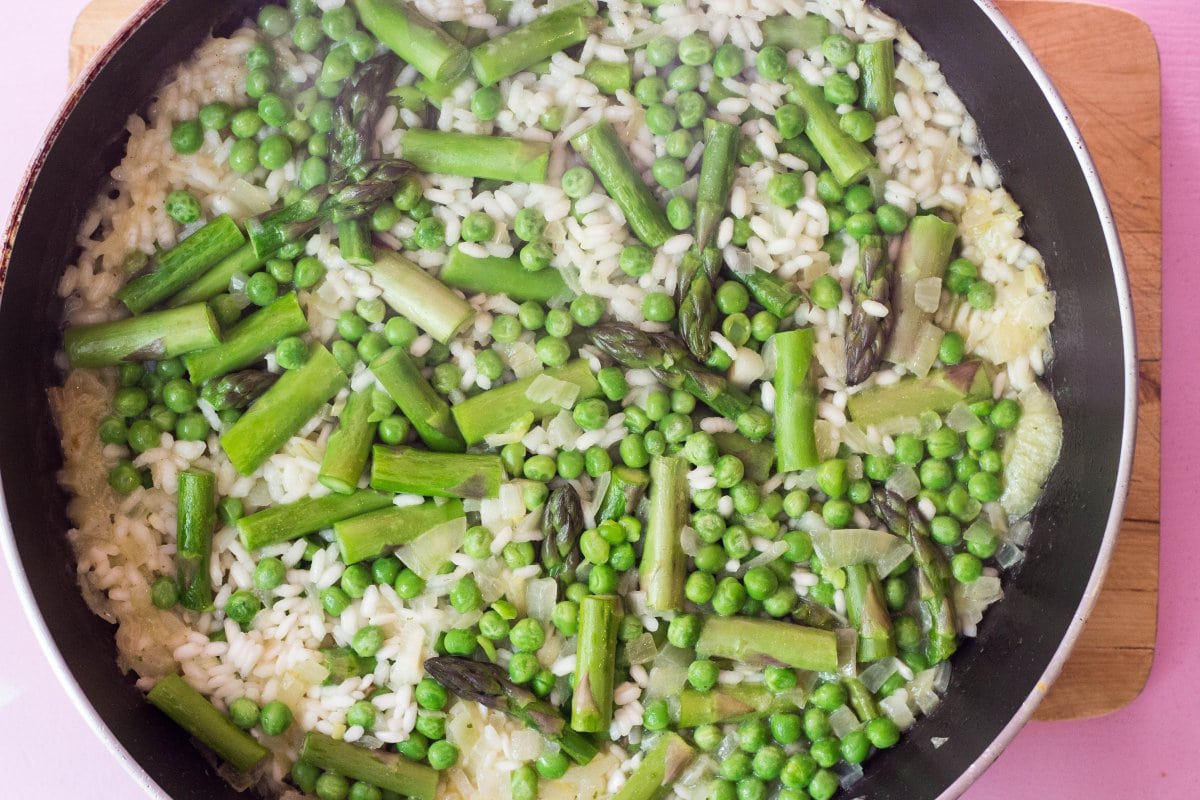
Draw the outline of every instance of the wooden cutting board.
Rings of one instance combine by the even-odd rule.
[[[1140,389],[1139,426],[1132,486],[1119,542],[1103,591],[1071,659],[1037,711],[1038,719],[1079,719],[1106,714],[1127,705],[1140,693],[1148,676],[1154,654],[1158,588],[1161,331],[1161,126],[1159,65],[1156,45],[1146,23],[1124,12],[1088,5],[1038,0],[1007,0],[999,5],[1030,44],[1055,81],[1080,126],[1096,160],[1118,222],[1133,287],[1139,350]],[[71,38],[70,69],[73,77],[140,4],[137,0],[95,0],[82,14]]]

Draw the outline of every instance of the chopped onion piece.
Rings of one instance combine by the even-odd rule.
[[[859,679],[870,692],[877,692],[890,677],[898,671],[896,657],[888,657],[875,662],[869,666],[859,675]]]
[[[857,646],[858,636],[856,631],[852,628],[839,628],[835,631],[837,640],[838,672],[847,677],[855,677],[857,673]]]
[[[918,280],[914,284],[914,304],[923,311],[932,314],[936,313],[940,304],[942,283],[941,278],[935,276]]]
[[[889,573],[912,552],[911,546],[904,540],[887,532],[864,529],[841,529],[837,530],[815,531],[810,533],[814,548],[824,568],[837,569],[856,564],[871,563],[877,567],[882,578]],[[887,571],[880,567],[881,563],[887,567]]]
[[[737,386],[744,389],[750,386],[753,382],[762,378],[765,372],[765,364],[763,358],[758,353],[745,347],[739,347],[728,374],[729,380]]]
[[[955,591],[956,595],[966,600],[988,604],[994,603],[1002,598],[1003,594],[1000,578],[996,577],[983,576],[967,584],[955,583]]]
[[[1005,541],[1001,543],[996,556],[997,562],[1002,569],[1009,569],[1018,564],[1024,559],[1024,551],[1009,542]]]
[[[930,688],[925,688],[920,691],[913,693],[913,698],[915,703],[922,713],[927,716],[933,713],[942,699]]]
[[[439,570],[461,546],[465,538],[467,526],[465,517],[460,517],[434,527],[410,543],[398,549],[395,554],[405,565],[423,579],[427,580],[437,574]]]
[[[272,204],[270,192],[265,188],[251,183],[239,177],[231,186],[224,196],[224,200],[235,208],[227,210],[242,212],[237,216],[259,216],[271,210]]]
[[[853,451],[869,455],[883,456],[886,452],[881,442],[874,441],[855,422],[848,422],[841,430],[841,441]]]
[[[926,321],[922,326],[917,338],[910,370],[921,379],[927,375],[938,357],[941,341],[946,332],[931,322]]]
[[[968,543],[977,542],[975,543],[986,542],[992,539],[995,535],[991,525],[980,516],[963,534],[963,540]]]
[[[847,734],[861,727],[861,724],[854,712],[846,705],[842,705],[829,714],[828,720],[832,728],[834,735],[841,739]]]
[[[822,460],[826,460],[835,456],[839,445],[839,431],[832,423],[824,419],[818,419],[814,424],[814,434],[818,456]]]
[[[938,749],[942,746],[948,741],[948,737],[931,737],[930,742],[934,749]]]
[[[645,702],[677,695],[686,682],[687,668],[692,660],[690,651],[667,644],[654,660],[645,692]]]
[[[915,724],[916,720],[908,705],[908,692],[904,689],[900,689],[891,695],[881,700],[879,704],[880,710],[902,730],[907,730]]]
[[[521,762],[528,761],[535,759],[546,749],[547,741],[534,729],[520,727],[512,732],[511,737],[512,756],[513,760]]]
[[[572,407],[580,392],[580,388],[577,384],[554,378],[544,373],[535,377],[524,393],[527,400],[536,403],[550,403],[564,409]]]
[[[495,345],[507,366],[513,370],[517,378],[521,378],[536,374],[544,369],[540,358],[533,347],[526,343],[518,341],[516,342]]]
[[[844,789],[848,789],[864,777],[864,772],[863,767],[859,764],[848,764],[842,762],[835,767],[835,771],[839,778],[840,786]]]
[[[630,665],[645,664],[654,661],[657,655],[657,648],[653,635],[648,632],[643,633],[625,645],[625,651]]]
[[[1032,535],[1032,523],[1027,519],[1023,519],[1014,523],[1009,529],[1005,538],[1009,542],[1018,547],[1025,547]]]
[[[787,551],[788,547],[787,543],[781,539],[770,543],[767,547],[754,557],[743,563],[741,573],[750,569],[773,562],[781,556]]]
[[[813,534],[820,532],[826,532],[831,530],[829,526],[820,514],[813,511],[806,511],[798,520],[796,526],[798,529]]]
[[[920,492],[921,487],[920,480],[915,470],[910,466],[906,464],[897,466],[892,474],[885,483],[885,488],[889,491],[895,493],[905,500],[910,500]]]
[[[982,511],[986,516],[993,529],[1000,534],[1009,535],[1009,529],[1007,513],[999,502],[993,501],[983,505]]]
[[[934,675],[932,685],[933,690],[939,694],[944,694],[949,687],[952,670],[951,665],[949,661],[943,661],[933,667]]]
[[[680,536],[680,541],[683,552],[691,558],[698,554],[704,543],[699,538],[691,526],[685,526],[681,529]]]
[[[550,621],[557,598],[558,585],[556,580],[552,578],[541,578],[530,581],[526,586],[526,603],[529,616],[543,623]]]
[[[520,442],[528,432],[536,420],[532,413],[526,413],[514,421],[506,431],[485,435],[485,442],[489,447],[496,448],[502,447],[507,444]]]
[[[557,449],[561,449],[569,446],[576,442],[583,432],[574,420],[572,415],[569,411],[563,410],[556,415],[546,427],[549,444]]]
[[[947,426],[959,433],[964,433],[969,430],[982,424],[980,420],[966,403],[960,401],[953,406],[947,415],[945,421]]]

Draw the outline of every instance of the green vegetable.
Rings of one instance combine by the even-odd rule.
[[[179,602],[183,607],[195,611],[206,611],[212,608],[213,596],[209,567],[216,516],[215,477],[211,472],[197,469],[189,469],[180,473],[178,482],[176,536],[176,573],[179,590]]]
[[[543,270],[537,273],[532,273],[523,267],[519,258],[477,257],[468,255],[456,246],[451,249],[449,258],[440,275],[442,282],[468,293],[504,294],[516,301],[534,301],[543,302],[570,297],[571,292],[557,270]]]
[[[403,447],[397,449],[376,444],[372,454],[371,485],[375,490],[416,494],[430,497],[497,498],[503,475],[503,469],[499,456],[478,454],[436,453]]]
[[[640,587],[645,594],[647,608],[657,611],[677,611],[683,608],[686,561],[680,540],[680,532],[687,519],[687,482],[688,464],[683,458],[655,456],[650,465],[650,502],[641,564],[639,568]]]
[[[216,346],[220,341],[220,333],[215,317],[206,303],[196,303],[191,305],[110,322],[68,328],[64,334],[63,346],[72,367],[103,367],[128,362],[169,359],[195,351]]]
[[[618,623],[621,615],[618,597],[609,595],[599,596],[589,595],[581,601],[579,607],[575,690],[572,699],[571,728],[583,732],[607,732],[612,717],[614,680]]]
[[[412,424],[418,435],[431,449],[441,452],[462,452],[465,448],[462,436],[456,426],[449,407],[430,385],[411,356],[403,348],[393,347],[370,362],[371,370],[384,389]]]
[[[314,730],[306,734],[299,755],[300,759],[330,773],[346,776],[418,800],[435,800],[439,773],[429,767],[412,762],[402,757],[394,757],[331,738]]]
[[[831,672],[837,669],[836,635],[829,631],[769,620],[733,617],[727,618],[709,617],[705,619],[696,648],[697,654],[704,657],[725,658],[742,663],[764,666],[769,663],[781,663],[798,669]]]
[[[929,373],[924,378],[910,377],[888,386],[874,387],[850,396],[846,407],[850,418],[862,426],[876,425],[895,418],[917,417],[928,410],[943,415],[957,403],[991,395],[991,382],[988,372],[980,362],[968,362]]]
[[[837,112],[820,88],[809,85],[794,71],[787,75],[786,79],[791,89],[787,96],[788,101],[800,106],[807,113],[806,134],[838,181],[845,187],[858,182],[867,172],[877,166],[877,161],[866,147],[849,136],[841,129]]]
[[[183,359],[193,385],[198,385],[255,363],[285,338],[307,332],[308,324],[295,292],[289,292],[227,331],[223,341],[212,348],[190,353]]]
[[[403,157],[418,169],[424,172],[524,183],[545,183],[550,149],[549,143],[530,141],[506,137],[478,135],[418,128],[413,128],[406,133],[403,146]]]
[[[902,365],[922,378],[927,373],[940,342],[940,332],[934,329],[932,340],[933,351],[926,355],[921,348],[923,340],[929,338],[926,331],[933,327],[931,321],[933,315],[917,306],[915,297],[917,281],[930,278],[943,278],[957,234],[957,226],[932,215],[922,215],[913,218],[905,238],[895,273],[897,282],[893,294],[894,329],[884,357],[890,362]]]
[[[602,120],[571,139],[572,146],[590,166],[610,196],[622,210],[631,229],[640,240],[650,247],[658,247],[674,235],[663,209],[643,180],[640,173],[630,158],[611,123]]]
[[[814,467],[818,463],[815,430],[817,395],[814,376],[811,367],[813,346],[816,338],[810,328],[779,333],[774,336],[777,363],[774,380],[776,395],[775,424],[776,462],[780,471],[790,472]]]
[[[241,730],[179,676],[174,673],[160,679],[147,695],[148,701],[240,772],[248,772],[268,757],[269,751],[248,734]]]
[[[518,380],[473,396],[455,405],[450,411],[468,446],[478,444],[489,434],[502,432],[524,419],[542,420],[563,411],[561,407],[549,401],[536,402],[528,398],[527,391],[538,376],[534,375]],[[544,375],[576,385],[580,389],[576,402],[587,400],[599,396],[601,388],[586,361],[576,360],[558,368],[547,370]]]
[[[213,220],[174,247],[158,257],[156,269],[130,282],[117,292],[117,297],[134,314],[140,314],[161,302],[201,277],[207,271],[245,244],[246,238],[237,224],[227,214]]]
[[[548,59],[554,54],[584,41],[600,24],[593,5],[585,0],[568,4],[488,41],[478,44],[471,52],[472,68],[481,85],[488,86]]]
[[[403,0],[353,0],[364,27],[374,35],[405,62],[411,64],[423,75],[430,80],[452,85],[467,72],[472,58],[466,48],[438,25],[421,14],[412,4]]]
[[[673,732],[665,732],[645,750],[641,763],[630,775],[620,790],[613,796],[613,800],[660,800],[670,794],[670,788],[694,759],[696,752],[682,737]]]

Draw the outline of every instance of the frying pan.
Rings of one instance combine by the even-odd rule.
[[[1129,480],[1136,415],[1136,363],[1129,287],[1112,216],[1080,134],[1042,69],[993,5],[985,0],[879,0],[878,7],[898,18],[936,59],[976,120],[1006,185],[1024,209],[1027,239],[1044,254],[1059,306],[1054,338],[1057,355],[1047,377],[1064,419],[1064,449],[1034,518],[1035,533],[1024,562],[1007,576],[1004,602],[988,611],[977,638],[966,641],[954,659],[951,685],[944,701],[894,747],[869,761],[866,777],[848,794],[879,800],[955,798],[981,773],[1022,726],[1059,672],[1095,600],[1112,552]],[[186,57],[209,31],[229,32],[263,3],[252,1],[153,0],[137,14],[76,83],[34,160],[16,202],[0,262],[0,376],[0,537],[28,612],[65,688],[100,737],[151,795],[197,800],[237,796],[181,730],[145,702],[130,677],[119,672],[112,627],[86,609],[77,587],[65,509],[67,498],[54,479],[62,460],[45,390],[60,381],[52,360],[60,342],[58,277],[74,256],[76,229],[105,176],[121,157],[125,119],[140,109],[172,66]]]

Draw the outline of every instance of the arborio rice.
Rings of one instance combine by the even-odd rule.
[[[407,65],[369,133],[378,158],[405,157],[405,132],[417,127],[549,143],[544,183],[519,183],[422,173],[423,212],[374,214],[377,239],[438,277],[454,246],[469,258],[518,258],[522,210],[532,209],[554,274],[575,294],[602,299],[607,321],[668,333],[694,275],[679,268],[696,245],[693,224],[706,131],[653,133],[648,118],[705,96],[707,117],[739,126],[742,152],[713,240],[722,276],[708,362],[767,416],[789,413],[773,331],[811,328],[816,416],[808,430],[822,464],[751,477],[752,464],[692,455],[752,424],[696,405],[683,390],[660,410],[665,371],[631,363],[598,424],[582,426],[578,390],[553,378],[539,387],[563,409],[490,434],[471,450],[503,453],[511,474],[493,497],[465,499],[469,521],[490,530],[490,549],[468,553],[460,527],[443,574],[431,573],[415,596],[390,579],[416,556],[407,548],[357,589],[331,530],[250,551],[230,516],[219,519],[210,547],[211,608],[191,611],[174,604],[178,486],[185,470],[211,471],[223,510],[257,511],[331,493],[318,476],[351,392],[385,394],[364,361],[348,365],[347,384],[250,474],[240,474],[221,445],[235,418],[218,412],[204,391],[191,412],[170,410],[157,395],[182,367],[149,363],[142,405],[117,390],[140,382],[126,368],[74,369],[63,353],[64,383],[50,392],[62,437],[80,587],[92,610],[115,624],[122,664],[145,690],[175,672],[222,711],[280,701],[294,718],[284,732],[268,736],[266,716],[249,733],[271,751],[261,768],[230,779],[288,797],[314,789],[315,774],[292,770],[307,731],[436,763],[413,739],[453,743],[457,762],[440,773],[439,798],[523,797],[540,766],[540,797],[601,797],[616,792],[655,752],[656,730],[679,727],[687,755],[665,779],[679,798],[707,798],[713,778],[739,779],[729,764],[742,716],[679,726],[679,691],[744,686],[781,692],[769,710],[819,708],[843,750],[819,771],[800,732],[754,748],[767,765],[760,776],[825,797],[862,775],[852,749],[891,746],[889,728],[846,694],[838,677],[866,690],[893,731],[932,711],[948,682],[950,662],[929,658],[937,623],[897,576],[927,569],[898,528],[877,516],[863,492],[890,490],[929,523],[951,623],[971,637],[1030,533],[1026,515],[1057,456],[1061,431],[1054,403],[1037,382],[1050,358],[1055,304],[1040,253],[1021,239],[1020,212],[983,149],[979,131],[941,72],[897,22],[856,0],[691,0],[654,6],[610,0],[587,39],[482,91],[474,77],[440,91]],[[300,1],[301,22],[279,7],[225,39],[211,39],[172,74],[144,115],[129,118],[126,153],[78,230],[79,255],[59,281],[66,324],[79,327],[128,315],[115,293],[144,266],[223,213],[242,225],[319,184],[331,145],[310,107],[341,86],[327,34],[344,50],[377,47],[342,0]],[[553,579],[522,554],[543,551],[542,482],[556,476],[578,496],[592,562],[613,461],[641,468],[656,447],[677,451],[683,444],[689,495],[671,543],[690,570],[685,603],[655,610],[633,559],[656,528],[660,497],[602,547],[612,576],[578,579],[624,600],[611,712],[594,759],[557,779],[560,742],[497,710],[453,697],[443,711],[420,701],[425,660],[449,649],[447,631],[479,630],[488,643],[472,654],[511,670],[527,653],[484,627],[528,614],[544,634],[533,665],[543,692],[570,717],[577,662],[575,623],[561,625]],[[574,327],[570,347],[593,374],[612,364],[611,352],[590,343],[560,297],[532,306],[499,294],[468,294],[470,319],[446,346],[393,320],[386,285],[342,256],[338,225],[326,223],[308,237],[302,255],[324,267],[314,281],[302,280],[300,263],[267,265],[276,283],[294,283],[312,343],[362,337],[407,348],[450,405],[555,364],[539,327]],[[956,224],[958,262],[913,286],[918,315],[940,336],[921,365],[875,361],[864,381],[848,386],[847,343],[856,325],[900,315],[893,293],[857,296],[862,239],[843,230],[901,221],[879,258],[904,265],[902,230],[914,216],[938,215]],[[853,55],[856,43],[895,41],[894,113],[871,119],[866,142],[879,164],[866,184],[867,223],[842,205],[851,187],[835,186],[783,121],[795,108],[789,80],[807,82],[829,101],[864,77]],[[710,647],[690,670],[691,624],[765,582],[772,593],[728,612],[782,617],[838,633],[838,668],[823,675],[743,664]],[[597,181],[581,188],[572,139],[603,119],[611,123],[660,204],[673,199],[671,236],[642,252],[624,207]],[[951,367],[965,356],[990,383],[990,399],[961,395],[939,406],[864,422],[867,398]],[[488,40],[561,9],[563,3],[416,0],[413,5],[454,33]],[[841,567],[871,562],[892,647],[868,664],[853,576]],[[830,36],[786,51],[786,76],[763,64],[775,19],[824,16]],[[735,275],[753,267],[799,298],[781,317],[749,310]],[[181,131],[181,125],[209,113],[259,108],[264,89],[282,94],[294,117],[314,116],[278,131],[255,115]],[[217,301],[237,315],[264,289],[239,271]],[[357,650],[365,627],[379,636],[357,671],[330,673],[330,651]],[[245,625],[228,618],[226,605],[250,594],[262,606]],[[135,420],[150,415],[162,434],[133,452]],[[624,86],[600,86],[601,62],[629,66]],[[870,529],[878,547],[847,544],[842,529]],[[852,97],[839,104],[845,131],[862,122]],[[670,39],[696,68],[658,55]],[[282,345],[262,362],[270,373],[284,373]],[[466,580],[476,589],[476,602],[452,603]],[[794,196],[780,203],[781,176],[794,176]],[[484,214],[495,232],[466,241]],[[200,204],[193,220],[180,207],[182,192]],[[419,505],[423,498],[398,492],[393,506]],[[264,559],[280,572],[276,582],[261,579]],[[317,789],[339,797],[336,777]]]

